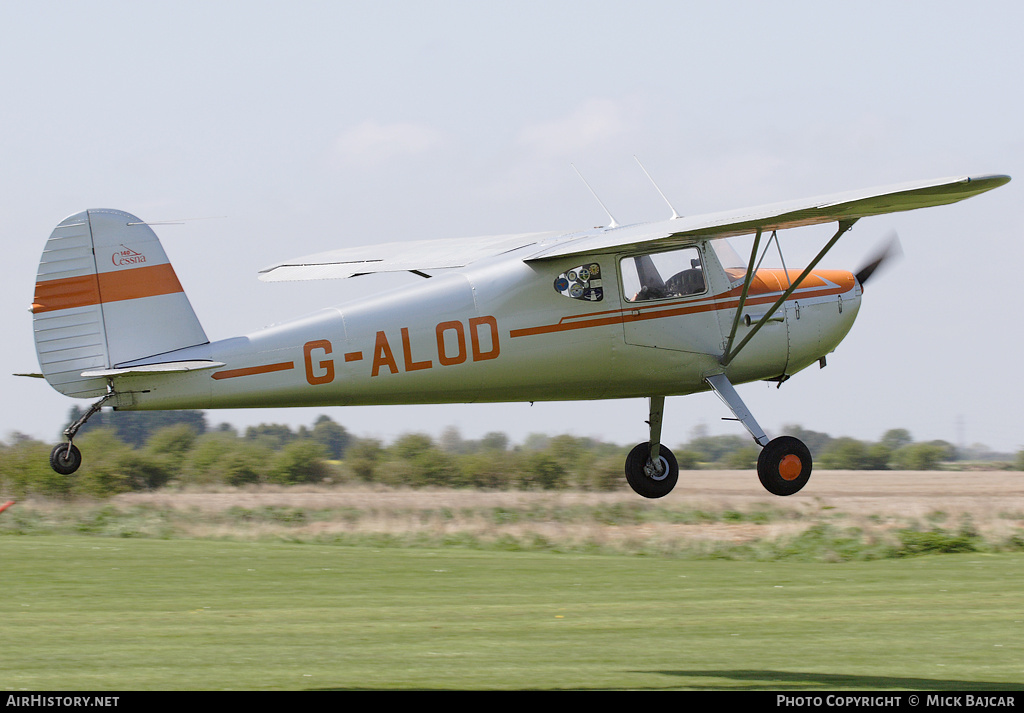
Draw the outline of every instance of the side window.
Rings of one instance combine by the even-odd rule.
[[[620,262],[623,285],[623,296],[627,302],[684,297],[705,292],[707,288],[699,250],[691,247],[673,251],[640,255],[624,258]]]
[[[585,265],[577,266],[559,275],[554,282],[554,289],[561,295],[575,299],[590,301],[601,301],[603,297],[603,291],[601,269],[599,263],[589,263]]]

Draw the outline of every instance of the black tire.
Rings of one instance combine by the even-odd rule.
[[[757,471],[762,485],[771,493],[780,496],[788,496],[800,491],[808,482],[812,469],[812,459],[809,449],[799,439],[789,436],[781,436],[769,442],[762,450],[758,458]]]
[[[75,472],[80,466],[82,461],[82,457],[78,448],[72,444],[64,444],[62,443],[54,447],[50,455],[50,466],[56,472],[63,475],[69,475]]]
[[[628,455],[625,464],[625,473],[627,481],[633,490],[638,494],[644,497],[653,499],[663,497],[673,490],[678,480],[679,472],[677,462],[672,452],[664,446],[660,446],[659,452],[664,468],[663,473],[653,476],[648,474],[646,467],[650,460],[650,444],[646,442],[637,445]]]

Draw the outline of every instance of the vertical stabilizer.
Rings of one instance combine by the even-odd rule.
[[[113,210],[90,210],[68,217],[57,226],[46,243],[38,272],[32,308],[36,349],[43,374],[52,387],[67,395],[86,398],[106,394],[105,379],[83,377],[81,372],[113,368],[122,363],[208,342],[207,338],[153,230],[130,213]]]

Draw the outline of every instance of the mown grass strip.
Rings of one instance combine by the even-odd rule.
[[[813,689],[1019,690],[1024,680],[1024,621],[1019,593],[1024,589],[1024,555],[950,555],[863,563],[697,562],[669,558],[573,555],[445,549],[383,549],[261,542],[119,539],[86,536],[12,536],[0,538],[3,588],[0,611],[6,645],[0,649],[0,683],[6,690],[425,689]]]

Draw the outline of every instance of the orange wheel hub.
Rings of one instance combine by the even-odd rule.
[[[778,469],[780,477],[787,481],[791,481],[797,479],[801,474],[803,467],[802,462],[798,456],[793,454],[790,454],[783,457],[779,463]]]

